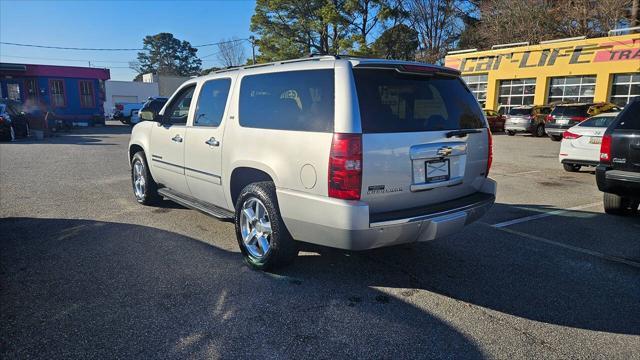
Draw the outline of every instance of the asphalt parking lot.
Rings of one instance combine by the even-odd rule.
[[[440,358],[463,359],[488,358],[584,358],[625,359],[640,358],[640,215],[624,218],[605,215],[592,172],[566,173],[556,159],[560,144],[545,138],[494,136],[495,158],[491,176],[498,181],[498,200],[489,214],[457,235],[437,241],[356,253],[327,250],[302,253],[295,265],[271,274],[252,271],[242,263],[232,225],[167,202],[156,208],[137,205],[131,192],[126,153],[129,127],[115,125],[80,130],[43,141],[22,141],[0,144],[0,358],[22,358]]]

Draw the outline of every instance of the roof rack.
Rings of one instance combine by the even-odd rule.
[[[311,55],[309,57],[294,59],[277,61],[273,62],[241,66],[230,68],[223,69],[212,72],[215,73],[221,73],[240,70],[241,69],[250,69],[271,66],[286,64],[301,62],[310,61],[316,61],[332,59],[338,59],[339,57],[332,55],[309,54]]]

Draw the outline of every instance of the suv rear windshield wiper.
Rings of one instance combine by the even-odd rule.
[[[450,138],[454,136],[461,137],[463,137],[469,134],[476,133],[481,133],[482,131],[478,129],[463,129],[459,130],[455,130],[447,132],[446,135],[447,138]]]

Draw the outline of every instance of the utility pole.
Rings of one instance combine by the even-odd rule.
[[[256,62],[255,53],[255,38],[254,36],[250,36],[249,39],[251,43],[252,49],[252,63],[254,66]]]

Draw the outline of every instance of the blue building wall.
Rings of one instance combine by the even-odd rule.
[[[45,65],[14,64],[0,63],[0,93],[3,98],[12,98],[22,103],[27,111],[51,111],[55,114],[55,118],[69,124],[87,124],[91,125],[97,122],[104,123],[104,80],[109,79],[109,70],[105,69]],[[63,81],[64,104],[53,106],[51,80]],[[88,81],[92,86],[92,95],[93,101],[85,106],[81,106],[80,81]],[[14,91],[9,92],[9,87],[16,89],[15,83],[19,89],[19,94]],[[35,80],[35,90],[31,85]]]
[[[8,84],[18,84],[20,92],[20,102],[29,106],[38,106],[37,101],[54,112],[57,118],[68,123],[77,123],[86,122],[92,125],[96,117],[101,117],[104,113],[103,108],[104,96],[102,93],[100,81],[96,79],[67,78],[31,77],[18,77],[9,79],[0,79],[0,87],[3,98],[7,98],[9,94],[8,88]],[[50,80],[62,80],[64,85],[65,105],[60,107],[52,107],[51,96]],[[93,85],[93,107],[81,107],[80,80],[90,81]],[[38,87],[36,96],[30,96],[27,92],[26,81],[30,79],[35,79]]]

